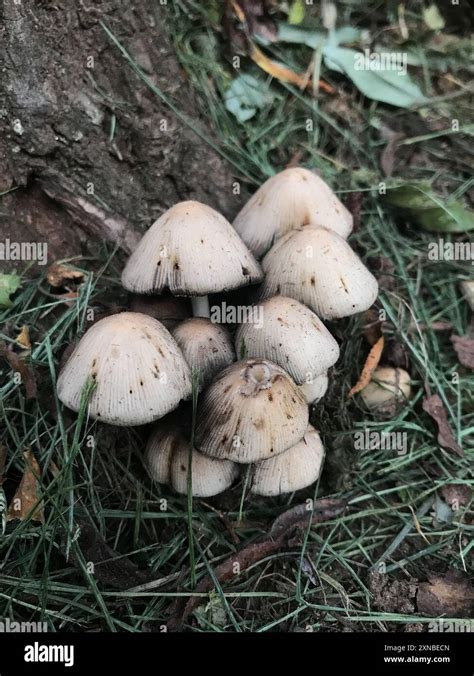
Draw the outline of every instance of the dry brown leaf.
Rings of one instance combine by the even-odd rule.
[[[28,400],[36,398],[37,394],[37,388],[35,376],[32,368],[26,364],[24,360],[11,350],[9,350],[6,344],[2,341],[0,341],[0,357],[6,360],[12,370],[20,374],[21,380],[25,387],[26,393],[26,397]]]
[[[384,346],[384,338],[382,335],[372,347],[367,357],[366,361],[356,384],[349,390],[348,398],[359,392],[370,382],[372,374],[377,367],[380,361]]]
[[[21,330],[16,339],[16,342],[21,346],[27,349],[27,350],[31,350],[31,343],[29,334],[29,330],[27,325],[24,325]]]
[[[451,335],[451,341],[456,352],[460,364],[470,369],[474,369],[474,339],[467,336],[460,337],[462,336]]]
[[[463,450],[459,444],[455,440],[450,426],[448,420],[446,411],[440,396],[436,394],[429,397],[425,397],[422,404],[423,410],[431,416],[436,423],[438,428],[437,442],[443,447],[453,451],[462,457],[464,455]]]
[[[372,346],[379,340],[382,335],[382,324],[378,310],[372,307],[367,310],[363,313],[363,321],[362,332],[368,343]]]
[[[62,264],[52,264],[47,271],[47,280],[50,285],[56,288],[67,287],[70,283],[79,284],[84,280],[84,273],[69,266]]]
[[[385,132],[381,135],[387,139],[387,143],[380,157],[380,164],[385,176],[389,178],[392,174],[395,166],[396,152],[399,142],[405,135],[400,132],[396,132],[385,127]]]
[[[441,489],[441,494],[445,502],[455,511],[461,507],[466,506],[472,498],[472,489],[467,484],[455,483],[444,485]]]
[[[263,71],[271,75],[278,80],[284,82],[288,82],[297,86],[301,89],[311,86],[311,79],[304,74],[299,74],[282,64],[274,61],[269,58],[257,47],[254,44],[251,48],[250,57]],[[330,85],[324,81],[320,80],[318,84],[319,88],[328,93],[334,93],[335,89]]]
[[[458,570],[450,569],[445,576],[433,575],[429,577],[429,582],[423,583],[419,585],[417,596],[417,605],[419,613],[431,617],[439,617],[439,616],[464,618],[474,616],[474,589],[467,575]]]
[[[38,496],[38,480],[41,475],[41,470],[31,450],[27,450],[23,454],[25,462],[25,468],[24,473],[17,490],[8,508],[7,517],[9,521],[16,519],[25,520],[29,518],[33,521],[44,523],[44,514],[41,500]]]

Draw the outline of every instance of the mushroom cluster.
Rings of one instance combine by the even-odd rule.
[[[368,309],[377,298],[378,283],[346,241],[352,229],[352,217],[325,182],[307,169],[295,168],[284,170],[264,183],[239,213],[232,225],[213,208],[195,201],[180,202],[166,211],[148,230],[129,259],[122,273],[122,285],[133,294],[131,309],[98,321],[84,334],[61,371],[57,385],[59,399],[72,410],[79,410],[87,381],[95,383],[88,402],[88,415],[109,424],[130,426],[154,423],[144,455],[146,467],[153,480],[171,485],[178,493],[186,493],[190,485],[194,496],[209,497],[227,489],[238,475],[240,465],[250,465],[250,493],[271,497],[307,487],[318,478],[325,452],[318,432],[309,423],[309,406],[324,397],[328,384],[328,371],[339,358],[339,345],[322,321],[342,318]],[[256,301],[233,332],[224,324],[212,321],[208,296],[226,292],[257,283]],[[197,396],[196,425],[191,434],[187,422],[188,400]]]

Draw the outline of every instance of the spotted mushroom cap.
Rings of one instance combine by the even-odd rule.
[[[324,450],[319,433],[309,424],[302,439],[285,452],[275,457],[256,463],[254,467],[254,472],[251,487],[251,493],[264,496],[274,496],[292,492],[307,487],[316,481],[319,476],[324,456]]]
[[[272,361],[286,370],[297,384],[302,384],[320,375],[336,362],[339,356],[339,345],[315,313],[296,300],[282,296],[276,296],[262,302],[259,306],[255,307],[247,321],[239,326],[235,340],[237,354],[244,354],[248,358],[264,358]]]
[[[172,294],[180,296],[200,296],[232,289],[258,282],[263,278],[261,268],[229,222],[213,208],[196,201],[183,201],[170,208],[149,228],[130,257],[122,274],[122,284],[128,290],[137,293],[159,293],[168,287]]]
[[[145,463],[151,477],[157,482],[171,485],[175,491],[181,494],[187,494],[188,469],[189,465],[189,442],[183,437],[178,429],[168,425],[164,426],[158,425],[153,431],[148,441],[145,453]],[[238,466],[229,460],[220,460],[206,456],[193,448],[192,455],[192,495],[196,497],[209,497],[220,493],[229,488],[239,473]]]
[[[61,402],[75,411],[79,410],[83,388],[89,379],[95,380],[96,386],[89,401],[88,411],[91,416],[104,422],[119,426],[144,424],[160,418],[178,406],[179,401],[191,395],[191,376],[189,368],[175,341],[163,325],[151,317],[137,313],[123,312],[105,318],[97,322],[84,334],[61,371],[57,383],[58,396]]]
[[[198,387],[199,391],[218,373],[235,360],[235,353],[231,337],[227,329],[223,326],[212,322],[208,318],[194,317],[181,323],[173,330],[172,334],[175,339],[192,371],[198,374]]]
[[[288,374],[279,366],[267,360],[245,360],[231,365],[220,374],[201,395],[198,407],[196,437],[196,447],[204,453],[219,458],[225,458],[241,463],[250,463],[281,453],[301,439],[308,423],[308,408],[303,395]]]
[[[322,319],[337,319],[361,312],[369,308],[375,302],[378,292],[377,281],[345,240],[335,233],[325,228],[303,227],[282,237],[269,252],[262,261],[265,277],[260,293],[262,300],[279,294],[294,298],[310,308]]]
[[[303,225],[322,226],[332,230],[345,238],[350,234],[353,226],[352,216],[336,196],[330,187],[317,175],[305,168],[296,167],[287,169],[268,179],[257,191],[245,205],[235,219],[233,225],[243,240],[256,257],[260,257],[266,253],[277,240],[288,232]]]

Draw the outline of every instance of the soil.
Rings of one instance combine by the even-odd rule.
[[[243,198],[233,195],[231,170],[218,154],[192,130],[200,129],[209,137],[213,136],[197,113],[198,106],[181,69],[167,35],[166,20],[170,7],[151,0],[132,4],[119,0],[105,0],[93,3],[88,0],[0,0],[0,30],[3,55],[0,64],[0,193],[12,190],[0,200],[0,236],[17,241],[48,241],[49,261],[86,252],[88,242],[103,238],[118,243],[126,252],[132,249],[140,233],[174,202],[193,198],[214,206],[230,219],[236,213]],[[107,27],[134,59],[148,79],[188,117],[191,128],[175,116],[169,108],[132,69],[103,27]]]

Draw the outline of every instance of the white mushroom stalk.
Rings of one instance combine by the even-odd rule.
[[[191,297],[195,316],[210,316],[207,294],[223,292],[261,281],[263,274],[259,265],[229,222],[220,214],[210,207],[195,201],[185,201],[177,204],[164,213],[147,231],[130,257],[122,274],[122,284],[127,290],[142,294],[159,293],[168,288],[173,295]]]
[[[328,373],[326,372],[313,379],[309,380],[300,386],[300,388],[308,404],[315,404],[323,398],[326,393],[329,384]]]
[[[119,426],[144,424],[160,418],[177,407],[181,400],[191,395],[191,375],[189,367],[173,337],[161,323],[149,316],[130,312],[124,312],[104,318],[92,326],[81,339],[60,373],[57,384],[58,396],[61,402],[75,411],[79,410],[83,388],[90,378],[97,383],[89,402],[88,410],[90,415],[104,422]]]
[[[190,449],[189,442],[181,435],[180,431],[171,425],[158,425],[151,433],[145,452],[145,464],[152,479],[159,483],[171,485],[176,492],[183,495],[187,495]],[[218,494],[230,487],[238,475],[239,470],[236,464],[228,460],[220,460],[206,456],[193,448],[192,453],[191,488],[193,497],[210,497]]]
[[[307,226],[289,233],[280,239],[264,258],[262,264],[265,276],[260,292],[263,299],[278,295],[288,296],[297,300],[310,308],[322,319],[336,319],[352,315],[366,310],[375,302],[378,292],[378,283],[346,241],[334,232],[325,228],[315,228]]]
[[[245,323],[239,326],[235,338],[236,352],[250,358],[264,358],[272,361],[286,370],[297,384],[313,381],[316,377],[327,371],[339,358],[339,345],[315,313],[296,300],[282,296],[276,296],[255,307]]]
[[[303,395],[290,377],[282,368],[267,360],[248,360],[235,363],[223,371],[201,395],[198,408],[198,423],[196,431],[196,447],[204,453],[219,458],[225,458],[241,463],[250,463],[280,454],[302,438],[308,422],[308,408]]]
[[[302,439],[292,447],[276,457],[265,460],[255,464],[251,488],[251,493],[264,496],[275,496],[293,492],[309,486],[318,479],[325,453],[319,434],[312,426],[308,425],[307,429]]]
[[[284,170],[267,180],[249,200],[236,217],[233,224],[240,236],[257,258],[265,254],[278,239],[292,230],[305,225],[322,226],[332,230],[344,238],[348,237],[353,227],[353,220],[350,213],[339,200],[329,186],[317,175],[305,168],[296,167]]]

